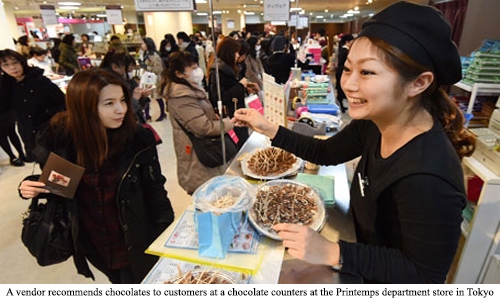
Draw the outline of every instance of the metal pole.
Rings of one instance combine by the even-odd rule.
[[[222,148],[223,164],[225,165],[227,162],[226,154],[225,150],[226,148],[224,135],[225,135],[224,125],[223,118],[223,110],[221,97],[220,82],[218,63],[217,53],[216,49],[217,49],[215,34],[216,34],[215,29],[216,24],[213,12],[213,0],[209,0],[209,14],[211,19],[212,31],[212,41],[214,49],[214,54],[215,74],[216,78],[217,98],[217,105],[219,113],[220,119],[220,135],[222,144]],[[210,81],[207,83],[210,84]]]

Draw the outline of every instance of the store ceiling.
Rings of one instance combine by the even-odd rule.
[[[353,10],[357,7],[360,11],[359,16],[364,16],[377,11],[393,2],[397,2],[397,0],[292,0],[290,4],[290,8],[302,8],[306,15],[314,16],[323,15],[327,18],[332,19],[337,18],[344,14],[349,10]],[[75,1],[81,3],[80,9],[63,10],[59,4],[57,0],[1,0],[7,5],[13,7],[16,16],[28,16],[39,15],[39,6],[44,4],[49,5],[54,5],[57,12],[64,14],[71,12],[76,16],[97,13],[105,13],[104,5],[122,5],[124,11],[131,11],[135,10],[134,0],[60,0],[63,1]],[[213,0],[213,7],[214,11],[233,11],[240,10],[259,14],[263,12],[263,5],[261,0]],[[208,0],[196,0],[197,2],[204,1],[208,3],[196,3],[197,12],[209,12],[209,5]],[[413,2],[424,3],[428,3],[430,0],[413,0]]]

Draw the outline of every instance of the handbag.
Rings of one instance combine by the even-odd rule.
[[[178,120],[175,120],[181,128],[189,138],[195,151],[197,157],[200,162],[205,166],[211,168],[217,167],[223,165],[222,146],[222,141],[220,136],[214,137],[205,137],[201,138],[197,137],[192,133],[182,126]],[[225,144],[226,162],[230,161],[233,157],[237,154],[238,150],[235,144],[230,136],[226,133],[224,134]]]
[[[71,231],[71,216],[64,202],[66,200],[48,196],[47,201],[43,203],[39,201],[40,197],[33,198],[23,220],[23,226],[21,236],[22,241],[32,255],[36,258],[37,262],[40,266],[46,266],[60,263],[66,260],[73,255],[73,243]]]

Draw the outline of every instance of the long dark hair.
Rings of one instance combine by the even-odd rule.
[[[186,67],[190,67],[194,64],[197,64],[197,60],[190,52],[184,51],[178,51],[169,55],[169,68],[163,70],[162,74],[162,78],[161,82],[160,89],[164,95],[169,96],[171,83],[173,82],[191,87],[193,86],[185,79],[177,77],[175,72],[179,72],[183,73]]]
[[[152,55],[157,52],[157,49],[155,43],[153,39],[148,37],[144,37],[143,40],[143,41],[146,45],[147,49],[146,51],[148,55]]]
[[[123,149],[128,141],[132,138],[137,128],[135,116],[131,106],[131,100],[126,82],[120,77],[103,69],[97,68],[90,69],[76,73],[68,84],[66,95],[66,103],[67,111],[58,114],[52,118],[50,124],[54,129],[61,128],[65,128],[66,135],[70,136],[74,144],[77,156],[77,164],[86,168],[97,170],[104,164],[107,159]],[[98,114],[98,106],[99,96],[102,89],[109,85],[117,85],[122,88],[127,106],[127,110],[121,127],[117,129],[106,129],[102,123]]]
[[[29,67],[27,61],[27,60],[23,55],[16,51],[10,49],[0,50],[0,63],[4,63],[9,59],[17,60],[22,66],[23,70],[23,74],[27,74],[26,73]],[[1,72],[5,74],[2,76],[8,76],[6,77],[14,79],[3,71]]]
[[[235,61],[235,54],[239,51],[241,46],[238,40],[233,39],[228,37],[226,37],[218,44],[216,50],[218,59],[219,59],[229,66],[230,68],[234,70],[235,74],[238,74],[238,69],[237,65]],[[210,70],[211,65],[215,62],[213,62],[215,56],[212,56],[209,66],[206,70]]]
[[[259,39],[257,36],[253,35],[247,39],[247,42],[250,48],[249,51],[250,56],[255,59],[257,58],[257,51],[255,50],[255,46],[256,46],[259,40]]]
[[[441,123],[447,135],[454,147],[459,157],[471,156],[475,149],[475,137],[464,129],[464,118],[463,114],[455,103],[450,98],[439,83],[435,81],[422,93],[420,100],[420,105],[426,109],[432,116]],[[360,37],[367,38],[379,49],[383,56],[386,63],[399,73],[402,79],[403,83],[409,82],[415,79],[422,73],[428,71],[432,71],[416,62],[397,48],[389,44],[382,40],[371,37]]]

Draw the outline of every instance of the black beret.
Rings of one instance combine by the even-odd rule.
[[[400,1],[389,6],[384,9],[365,22],[359,36],[364,36],[378,38],[399,49],[418,63],[428,68],[434,72],[438,84],[445,85],[450,85],[459,81],[462,76],[461,64],[460,57],[455,44],[451,39],[451,27],[448,22],[438,10],[432,7],[404,1]]]

